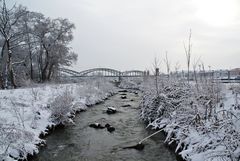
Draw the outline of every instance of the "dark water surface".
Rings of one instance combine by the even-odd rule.
[[[146,126],[139,119],[139,112],[140,96],[133,93],[127,92],[127,99],[121,99],[120,93],[110,98],[103,103],[90,108],[85,112],[79,114],[75,119],[76,125],[67,127],[63,129],[57,129],[50,135],[46,138],[47,146],[41,149],[39,153],[33,161],[176,161],[176,155],[163,144],[164,137],[161,133],[151,138],[144,142],[145,146],[144,150],[140,151],[133,149],[122,149],[122,147],[134,145],[143,138],[154,132],[150,130],[146,130]],[[89,123],[99,122],[104,125],[108,123],[117,129],[111,133],[104,129],[96,129],[88,127]],[[116,107],[118,111],[116,114],[108,115],[103,111],[109,106]],[[129,103],[132,107],[120,107]]]

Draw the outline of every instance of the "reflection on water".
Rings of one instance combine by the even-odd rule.
[[[120,93],[107,100],[102,104],[97,105],[88,109],[88,111],[81,113],[75,118],[76,125],[68,127],[64,129],[56,129],[53,134],[52,134],[46,138],[47,142],[47,146],[41,149],[40,152],[34,160],[37,161],[175,161],[177,156],[173,153],[163,144],[164,138],[163,134],[159,134],[144,142],[145,146],[144,150],[140,151],[133,149],[121,149],[124,147],[134,145],[143,138],[154,132],[145,129],[145,125],[138,119],[139,111],[138,109],[140,101],[140,97],[133,93],[127,92],[127,99],[121,99]],[[115,132],[110,133],[105,129],[96,129],[88,127],[89,123],[100,122],[103,126],[107,123],[116,128]],[[111,115],[107,115],[104,111],[109,106],[117,107],[118,113]],[[121,107],[125,105],[130,103],[131,107]]]

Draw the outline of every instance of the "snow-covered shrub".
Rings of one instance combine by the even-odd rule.
[[[31,94],[33,98],[34,102],[35,101],[38,99],[39,93],[39,89],[37,88],[32,88],[31,90]]]
[[[54,99],[53,102],[50,103],[51,117],[52,118],[54,123],[58,125],[59,124],[64,124],[72,122],[72,119],[70,118],[69,117],[72,111],[73,103],[73,96],[72,96],[70,91],[66,89],[65,91]]]
[[[224,160],[235,161],[239,160],[240,152],[240,125],[240,111],[236,108],[233,109],[228,107],[223,109],[220,104],[224,101],[224,95],[222,91],[222,86],[216,82],[215,84],[210,81],[203,82],[198,84],[198,88],[193,84],[186,84],[183,82],[168,82],[164,82],[164,86],[159,89],[159,95],[153,90],[154,86],[152,85],[144,85],[143,92],[144,90],[141,107],[141,118],[146,121],[154,128],[162,128],[167,134],[166,143],[170,144],[175,141],[177,144],[176,152],[179,152],[185,160],[198,161],[213,161]],[[230,103],[225,102],[226,106]],[[230,96],[228,97],[233,97],[234,95]]]
[[[232,94],[234,95],[234,104],[233,105],[235,109],[240,109],[240,102],[239,104],[240,96],[240,85],[239,84],[237,85],[233,85],[229,88],[232,90]]]
[[[9,153],[11,156],[12,157],[18,159],[22,159],[26,158],[29,153],[32,153],[33,148],[37,151],[36,145],[34,148],[32,145],[29,144],[34,140],[34,134],[18,126],[13,124],[14,125],[5,125],[1,127],[1,135],[0,137],[5,139],[1,139],[1,148],[5,149],[3,154],[0,154],[4,157],[7,157]]]
[[[26,104],[11,100],[10,99],[11,104],[11,108],[6,110],[12,113],[13,117],[12,119],[12,123],[5,123],[8,121],[5,119],[1,119],[0,122],[0,150],[4,153],[0,154],[3,158],[8,157],[9,153],[13,158],[19,159],[25,159],[30,152],[31,154],[33,149],[37,150],[35,146],[33,146],[29,147],[29,143],[33,142],[34,140],[34,133],[30,132],[25,126],[26,119],[25,112]]]
[[[142,78],[122,78],[121,83],[119,85],[120,88],[131,89],[139,89],[142,82],[143,82]]]
[[[171,112],[172,112],[188,99],[189,91],[189,90],[185,84],[183,84],[179,83],[172,86],[166,86],[160,90],[160,94],[158,95],[150,89],[151,90],[144,91],[144,94],[142,100],[141,116],[145,121],[152,122],[157,120],[161,120],[163,118],[171,118]],[[187,88],[182,88],[183,86]]]
[[[97,103],[101,102],[106,98],[110,96],[115,93],[117,91],[113,84],[108,81],[101,78],[101,81],[97,80],[93,80],[89,79],[84,86],[84,84],[82,84],[78,87],[77,94],[77,95],[81,96],[85,96],[84,97],[80,99],[83,99],[86,105],[90,106]],[[88,86],[88,88],[85,88],[85,86]]]

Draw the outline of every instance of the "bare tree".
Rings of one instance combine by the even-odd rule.
[[[165,59],[164,60],[166,67],[167,71],[168,79],[170,78],[170,63],[168,57],[168,52],[166,51]]]
[[[178,78],[178,74],[180,67],[180,63],[178,62],[177,61],[175,65],[174,69],[175,67],[175,72],[176,78]]]
[[[37,44],[37,40],[33,33],[33,27],[36,22],[36,19],[40,16],[41,18],[42,14],[34,12],[28,12],[23,18],[23,29],[21,29],[25,31],[25,39],[26,49],[26,53],[28,53],[27,58],[28,56],[28,63],[30,79],[33,80],[34,74],[33,63],[34,65],[34,55],[36,55]]]
[[[49,35],[51,31],[50,30],[51,27],[50,26],[51,21],[50,18],[45,18],[45,16],[41,14],[37,14],[35,18],[35,24],[34,24],[32,33],[35,37],[37,40],[37,46],[36,44],[37,51],[37,55],[36,62],[38,71],[38,75],[39,81],[41,81],[43,80],[42,76],[43,77],[44,62],[44,58],[47,60],[47,58],[45,58],[46,57],[45,54],[48,54],[48,50],[44,52],[44,47],[42,46],[49,46],[47,45],[49,44],[45,43],[45,39],[47,39],[47,35]]]
[[[2,71],[2,75],[4,83],[4,88],[8,88],[9,83],[9,79],[11,84],[15,89],[17,85],[16,85],[12,59],[13,55],[13,49],[18,46],[21,42],[21,38],[24,33],[23,32],[18,30],[19,22],[21,21],[21,17],[25,14],[27,13],[26,8],[19,6],[14,5],[11,9],[8,9],[6,5],[5,0],[3,0],[0,7],[0,33],[4,41],[2,49],[3,65]]]
[[[43,18],[42,17],[43,21],[40,21],[38,25],[36,25],[35,30],[35,35],[36,35],[38,39],[40,44],[39,57],[39,62],[38,60],[40,72],[42,82],[50,80],[51,76],[53,75],[54,71],[58,69],[60,65],[67,66],[71,65],[72,61],[77,59],[77,55],[73,52],[72,52],[70,47],[68,47],[69,43],[72,41],[73,37],[72,31],[75,27],[74,28],[74,24],[70,23],[67,19],[60,19],[60,18],[52,20]]]
[[[200,61],[200,58],[198,58],[198,59],[194,61],[192,66],[193,66],[194,77],[196,84],[197,91],[199,91],[199,86],[197,77],[197,73],[196,69],[197,71],[197,67]]]
[[[57,75],[59,67],[66,66],[70,66],[73,62],[77,60],[77,54],[74,53],[69,45],[73,38],[73,34],[72,32],[75,27],[69,20],[60,18],[54,19],[46,18],[43,14],[29,11],[24,7],[20,5],[19,6],[15,5],[10,9],[8,9],[4,0],[0,1],[0,45],[2,46],[1,50],[0,65],[1,63],[0,72],[0,85],[3,88],[7,88],[12,85],[15,89],[21,80],[37,78],[40,82],[49,81],[55,75]]]
[[[159,95],[159,84],[158,80],[159,74],[159,69],[160,63],[157,57],[154,58],[153,67],[153,71],[155,78],[155,87],[157,95]]]
[[[207,84],[207,77],[204,63],[202,61],[201,66],[203,75],[204,81],[205,79],[205,84]]]
[[[186,46],[185,42],[184,45],[185,53],[187,60],[187,80],[189,84],[190,70],[191,56],[192,48],[191,39],[192,35],[191,28],[190,31],[188,41],[188,45]]]
[[[174,66],[175,69],[176,74],[179,70],[181,66],[179,62],[176,62],[175,67]]]

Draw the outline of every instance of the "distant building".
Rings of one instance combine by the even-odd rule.
[[[234,68],[236,69],[231,69],[230,72],[232,76],[240,76],[240,68]]]

